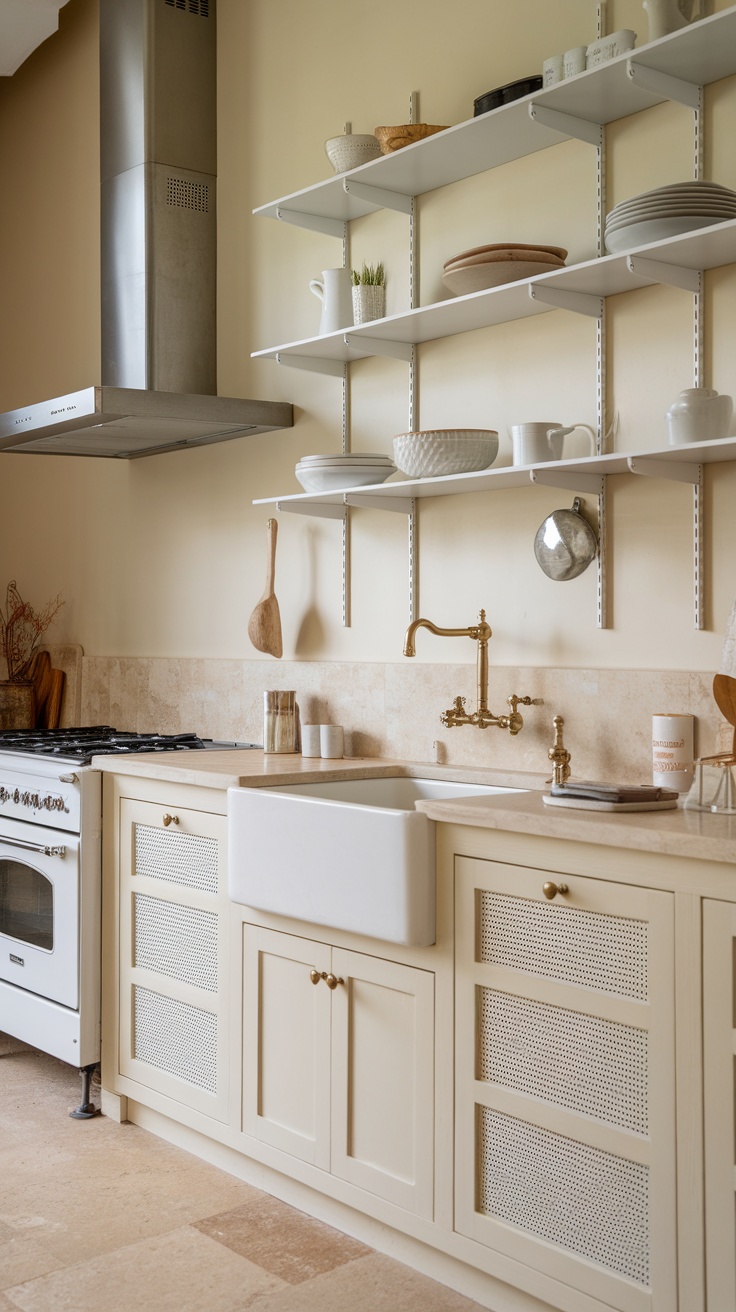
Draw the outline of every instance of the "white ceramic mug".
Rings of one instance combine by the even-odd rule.
[[[302,756],[310,758],[317,758],[321,757],[320,724],[305,724],[301,726],[301,746]]]
[[[342,758],[344,754],[344,735],[342,726],[324,724],[320,726],[321,754],[322,758]]]
[[[591,454],[596,454],[596,436],[594,430],[586,424],[578,423],[568,426],[563,426],[558,422],[547,421],[520,424],[511,426],[513,465],[531,465],[562,459],[564,437],[571,432],[581,429],[589,434],[591,445]]]
[[[554,85],[562,80],[564,76],[563,65],[563,57],[560,53],[547,58],[543,63],[542,68],[543,87]]]
[[[694,718],[692,714],[653,714],[652,719],[652,740],[653,782],[656,786],[667,787],[679,792],[687,792],[690,788],[694,775]]]
[[[563,57],[563,66],[564,78],[568,78],[585,71],[586,67],[587,46],[579,46],[565,51]]]
[[[344,268],[323,270],[321,281],[317,279],[311,280],[309,286],[311,291],[322,303],[322,310],[318,335],[323,335],[353,326],[353,308],[350,269]]]

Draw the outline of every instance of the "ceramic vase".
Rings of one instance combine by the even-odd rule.
[[[352,287],[353,315],[354,326],[385,316],[385,285],[375,285],[361,284]]]

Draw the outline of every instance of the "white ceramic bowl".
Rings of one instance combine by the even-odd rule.
[[[411,477],[421,478],[477,471],[486,468],[492,464],[498,452],[499,441],[498,432],[494,430],[429,430],[399,434],[394,439],[394,458],[399,470]]]
[[[297,465],[295,471],[296,478],[306,492],[323,492],[383,483],[390,475],[396,472],[396,467],[393,463],[361,466],[362,465],[339,463],[335,465],[305,466]]]
[[[375,136],[371,134],[344,134],[344,135],[329,139],[325,143],[325,151],[336,173],[344,172],[360,166],[378,157],[381,153],[381,145]]]

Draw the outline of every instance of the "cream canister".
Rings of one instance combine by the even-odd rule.
[[[678,714],[670,713],[652,715],[652,776],[654,785],[669,788],[679,792],[688,792],[694,776],[694,717],[690,714]]]

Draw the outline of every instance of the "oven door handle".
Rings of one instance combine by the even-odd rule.
[[[0,845],[5,844],[12,847],[15,847],[49,856],[57,856],[64,857],[66,852],[66,846],[47,846],[20,839],[8,837],[0,834]]]

